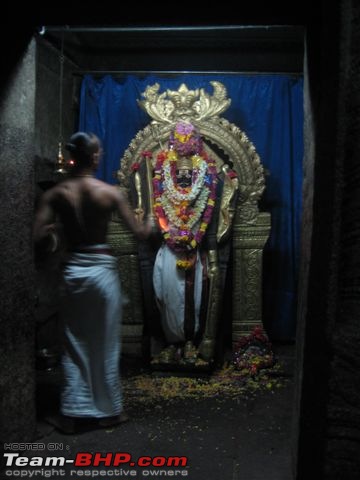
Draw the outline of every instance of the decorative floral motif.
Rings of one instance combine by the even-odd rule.
[[[131,166],[131,170],[135,172],[139,170],[140,166],[140,163],[138,162],[134,162]]]
[[[252,375],[256,375],[260,369],[274,366],[274,357],[271,344],[267,336],[261,327],[257,326],[250,334],[241,338],[235,347],[233,363],[236,369],[241,371],[245,371]]]
[[[229,170],[228,175],[231,179],[236,178],[237,178],[237,173],[233,170]]]
[[[177,152],[181,156],[189,156],[202,151],[203,149],[203,144],[202,139],[195,127],[191,123],[183,122],[178,122],[174,130],[170,136],[169,147]]]

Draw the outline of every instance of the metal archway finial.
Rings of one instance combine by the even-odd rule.
[[[231,99],[227,98],[227,91],[224,85],[216,80],[210,82],[214,90],[213,95],[208,94],[203,88],[193,90],[189,90],[185,83],[181,84],[178,90],[167,90],[159,95],[160,85],[157,83],[146,88],[145,92],[141,93],[145,100],[138,100],[139,106],[148,113],[155,123],[172,124],[180,120],[185,120],[198,122],[209,119],[220,114],[228,108],[231,103]]]

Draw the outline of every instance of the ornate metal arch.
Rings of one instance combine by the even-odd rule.
[[[245,133],[232,123],[218,115],[230,106],[231,100],[227,98],[226,88],[219,82],[211,81],[214,91],[212,96],[208,94],[202,89],[190,90],[183,83],[176,92],[169,90],[159,94],[159,84],[148,86],[143,94],[144,100],[138,101],[140,107],[144,109],[153,119],[144,129],[138,132],[131,142],[122,159],[118,177],[122,186],[127,189],[132,165],[141,159],[141,152],[147,150],[156,151],[161,149],[165,146],[170,132],[178,120],[186,120],[194,124],[199,130],[204,139],[215,144],[224,154],[224,161],[231,163],[232,168],[237,172],[239,180],[239,204],[248,204],[252,211],[251,218],[257,213],[256,205],[263,192],[265,186],[264,171],[259,157],[254,146]]]

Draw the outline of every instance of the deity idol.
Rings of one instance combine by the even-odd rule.
[[[195,362],[201,352],[201,342],[204,331],[204,304],[208,292],[209,259],[206,251],[202,250],[202,241],[212,219],[216,199],[217,173],[215,162],[206,154],[201,137],[192,123],[178,122],[170,135],[169,148],[158,153],[153,179],[154,210],[163,238],[163,243],[156,256],[153,273],[153,283],[157,302],[160,310],[162,327],[168,346],[160,355],[160,361],[171,363],[175,358],[188,362]]]

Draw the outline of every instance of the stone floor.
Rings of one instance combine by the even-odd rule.
[[[185,477],[192,480],[291,480],[291,430],[294,386],[294,345],[274,345],[275,356],[281,367],[277,373],[278,387],[249,392],[243,391],[230,396],[219,393],[212,396],[196,395],[192,398],[182,397],[138,399],[124,391],[126,411],[131,416],[128,422],[114,428],[91,430],[78,434],[64,435],[43,420],[46,416],[55,412],[58,407],[59,374],[56,370],[39,372],[38,401],[38,442],[45,444],[46,451],[31,453],[37,455],[63,456],[71,461],[80,452],[100,452],[104,455],[111,452],[129,453],[132,459],[118,466],[76,467],[69,462],[63,467],[42,466],[43,471],[33,472],[32,479],[53,478],[77,479],[82,478],[102,478],[108,480],[128,477],[137,479],[159,477]],[[166,460],[173,456],[187,457],[187,466],[162,468],[155,466],[137,467],[138,457],[165,457]],[[123,359],[124,385],[135,375],[142,374],[133,363]],[[158,458],[154,463],[164,461]]]

